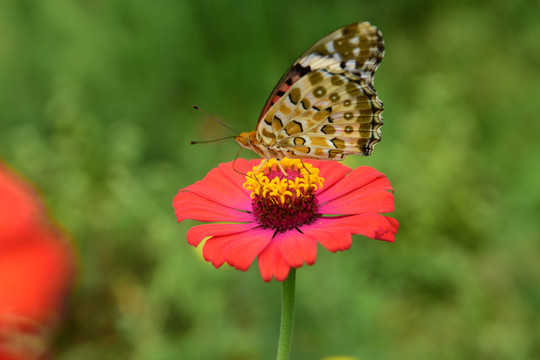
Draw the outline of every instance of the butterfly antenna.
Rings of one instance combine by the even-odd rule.
[[[238,134],[240,134],[241,133],[228,125],[220,121],[214,117],[210,115],[201,109],[196,105],[193,105],[193,108],[199,111],[209,118],[210,119],[227,128],[232,131],[233,131]]]
[[[237,136],[235,135],[231,136],[229,136],[221,138],[209,140],[197,141],[190,141],[190,143],[191,145],[203,143],[209,143],[218,142],[227,139],[235,138]]]

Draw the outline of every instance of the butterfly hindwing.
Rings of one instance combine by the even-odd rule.
[[[271,147],[276,147],[288,153],[289,157],[297,157],[327,159],[341,159],[345,156],[351,154],[370,155],[374,145],[380,140],[380,133],[382,105],[376,94],[365,85],[349,81],[344,76],[326,73],[322,69],[313,73],[321,76],[305,77],[293,85],[288,93],[279,100],[270,110],[260,126],[260,135],[264,143]],[[316,84],[312,84],[313,78],[320,80]]]
[[[375,145],[380,139],[381,114],[383,107],[373,86],[373,76],[384,53],[382,36],[376,28],[367,23],[359,23],[342,28],[322,39],[301,56],[277,85],[263,111],[257,127],[257,137],[261,144],[293,157],[341,160],[349,154],[369,155]]]

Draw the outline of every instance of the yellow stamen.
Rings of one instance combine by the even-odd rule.
[[[285,158],[280,161],[275,159],[263,160],[261,164],[253,167],[253,171],[248,172],[244,186],[250,192],[250,196],[253,200],[256,196],[269,197],[277,203],[278,201],[284,204],[288,198],[292,197],[301,198],[311,189],[315,191],[322,188],[324,179],[318,176],[320,170],[312,166],[312,164],[296,159]]]

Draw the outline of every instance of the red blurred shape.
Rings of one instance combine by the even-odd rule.
[[[27,184],[0,162],[0,360],[25,360],[46,358],[50,336],[61,315],[64,303],[73,279],[74,265],[72,253],[64,235],[49,219],[46,210],[37,193]]]

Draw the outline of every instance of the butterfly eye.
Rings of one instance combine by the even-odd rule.
[[[244,132],[234,138],[240,145],[244,146],[248,146],[250,145],[249,134],[245,132]]]

